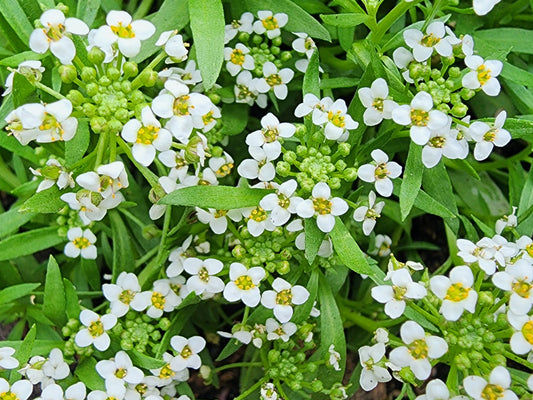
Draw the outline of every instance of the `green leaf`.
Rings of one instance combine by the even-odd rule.
[[[422,147],[411,141],[409,148],[409,150],[399,196],[402,220],[405,220],[412,208],[417,197],[421,185],[424,168],[421,157]]]
[[[0,12],[4,17],[13,30],[24,43],[29,43],[29,38],[33,30],[33,28],[26,15],[22,7],[18,1],[8,0],[0,0]]]
[[[81,258],[80,262],[82,271],[85,276],[85,280],[89,286],[93,290],[101,290],[100,272],[97,265],[96,260],[88,259]]]
[[[231,104],[224,104],[222,108],[222,114],[221,118],[222,122],[222,126],[221,133],[225,135],[231,136],[239,134],[243,132],[247,126],[249,114],[249,106],[244,104],[233,103]]]
[[[76,13],[76,17],[82,20],[90,27],[95,19],[101,4],[101,0],[78,0],[77,5]]]
[[[56,261],[51,254],[48,263],[44,290],[43,313],[45,315],[59,326],[63,326],[66,322],[66,317],[65,313],[66,305],[65,290],[60,270]]]
[[[473,35],[475,42],[479,39],[489,42],[493,46],[499,49],[509,49],[513,52],[528,54],[533,54],[533,46],[529,45],[533,42],[533,31],[527,29],[515,28],[495,28],[497,29],[480,30],[476,31]],[[497,41],[493,39],[497,37]]]
[[[359,79],[350,77],[337,77],[333,78],[324,78],[320,80],[320,89],[326,89],[345,88],[354,87],[359,84]]]
[[[167,364],[166,362],[161,359],[157,359],[143,354],[134,349],[127,351],[134,365],[141,368],[150,369],[155,369],[160,368]]]
[[[455,217],[454,213],[445,206],[431,197],[430,195],[422,190],[420,190],[414,202],[414,206],[425,212],[445,218],[453,218]],[[393,193],[399,197],[402,179],[398,178],[395,181]]]
[[[29,59],[34,60],[40,60],[44,58],[47,54],[39,54],[32,51],[23,51],[25,52],[18,53],[12,56],[4,58],[0,61],[0,65],[5,66],[12,67],[16,68],[21,62],[29,60]]]
[[[12,301],[28,295],[38,287],[40,286],[40,283],[24,283],[22,284],[14,285],[6,288],[0,291],[0,304],[6,304],[12,302]]]
[[[335,251],[343,263],[345,265],[356,273],[368,275],[375,283],[381,284],[385,276],[384,272],[379,269],[375,264],[370,265],[367,260],[365,255],[360,248],[344,224],[339,217],[336,217],[336,222],[334,227],[330,234]]]
[[[165,333],[158,346],[156,354],[156,358],[161,358],[163,353],[168,349],[169,344],[172,337],[179,334],[188,321],[193,315],[196,311],[196,305],[193,305],[177,312],[172,320],[169,329]]]
[[[65,160],[66,162],[65,167],[69,168],[74,164],[82,159],[89,145],[90,138],[90,134],[89,127],[87,121],[78,120],[78,127],[76,133],[73,138],[65,143]]]
[[[308,261],[310,265],[312,265],[316,257],[325,235],[318,227],[315,219],[311,218],[305,220],[305,256]]]
[[[64,278],[63,281],[65,291],[66,305],[66,314],[69,319],[78,319],[80,312],[80,306],[78,297],[76,289],[70,280]]]
[[[345,13],[341,14],[321,14],[320,17],[325,23],[333,26],[342,27],[354,27],[361,24],[366,22],[369,18],[369,16],[363,13]]]
[[[533,138],[531,134],[533,130],[533,121],[525,119],[507,118],[505,122],[505,128],[510,132],[513,139],[523,139],[529,141],[530,143],[533,142]],[[490,119],[490,121],[494,121],[494,119]]]
[[[31,197],[23,203],[23,204],[20,208],[20,212],[47,213],[57,213],[67,205],[64,201],[60,199],[61,193],[58,187],[55,185],[50,188],[40,192],[36,193]]]
[[[118,212],[116,210],[108,212],[111,222],[112,235],[113,243],[113,265],[112,267],[113,277],[114,282],[122,271],[131,272],[135,269],[135,261],[130,239],[130,234]]]
[[[517,67],[507,62],[503,62],[504,66],[501,73],[501,76],[506,79],[512,81],[516,83],[530,87],[533,87],[533,74],[523,69]]]
[[[18,207],[14,207],[8,211],[0,214],[0,239],[18,230],[18,228],[22,226],[33,218],[37,214],[31,213],[20,213]]]
[[[224,60],[224,43],[225,27],[224,12],[221,0],[189,0],[189,9],[190,25],[194,42],[198,64],[201,72],[205,89],[209,89],[213,86],[217,79]]]
[[[518,209],[517,216],[519,217],[523,215],[533,204],[533,167],[528,172],[526,180],[521,193],[520,200],[518,205]]]
[[[274,13],[284,13],[288,15],[288,22],[284,29],[293,32],[304,32],[314,38],[330,41],[331,39],[330,35],[327,29],[323,26],[315,19],[294,2],[289,0],[244,0],[243,2],[246,6],[248,10],[254,12],[257,16],[257,11],[266,10],[270,10]]]
[[[31,356],[33,347],[35,342],[36,334],[36,325],[32,325],[32,326],[26,335],[20,346],[14,355],[15,358],[19,361],[19,365],[22,366],[26,364]],[[12,383],[19,379],[20,379],[21,375],[16,369],[11,371],[10,378],[10,383]]]
[[[26,103],[29,96],[35,92],[35,88],[28,80],[24,75],[15,72],[13,79],[12,95],[14,108],[16,108]]]
[[[0,261],[8,260],[22,256],[31,254],[57,245],[65,241],[65,239],[58,236],[57,227],[48,227],[44,228],[41,228],[15,235],[1,241],[0,242]]]
[[[89,357],[82,360],[78,365],[74,373],[90,390],[106,390],[103,378],[100,376],[96,370],[96,361],[94,357]]]
[[[435,200],[452,212],[454,216],[444,220],[452,229],[454,233],[457,233],[459,226],[459,220],[455,217],[458,213],[455,197],[448,173],[442,161],[437,164],[437,165],[430,169],[425,169],[423,176],[423,186],[425,191]]]
[[[307,301],[302,305],[295,308],[294,314],[292,318],[291,317],[292,322],[297,323],[297,324],[307,320],[312,309],[317,296],[319,277],[319,269],[315,268],[312,273],[305,287],[309,291],[310,295]]]
[[[310,58],[308,67],[305,73],[303,80],[303,85],[302,87],[303,95],[310,93],[320,98],[320,89],[319,66],[319,54],[318,50],[315,50]]]
[[[162,198],[159,202],[159,204],[190,206],[196,206],[204,208],[214,208],[220,210],[225,210],[257,206],[262,198],[266,195],[273,192],[273,190],[249,188],[222,186],[193,186],[176,190]]]

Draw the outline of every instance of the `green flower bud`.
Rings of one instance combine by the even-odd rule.
[[[77,72],[76,68],[72,65],[61,65],[58,70],[59,72],[60,77],[63,83],[72,83],[77,77]]]
[[[260,35],[254,34],[252,38],[252,42],[256,45],[260,45],[262,43],[263,39],[264,38]]]
[[[95,108],[94,104],[88,103],[84,103],[82,106],[82,110],[84,114],[88,117],[92,117],[96,115],[96,106]]]
[[[277,263],[277,272],[282,275],[284,275],[290,272],[290,263],[287,261],[282,261]]]
[[[460,77],[461,73],[461,69],[457,67],[452,67],[448,69],[448,74],[450,78],[456,78]]]
[[[306,178],[300,182],[301,188],[308,192],[311,192],[315,184],[315,183],[312,179]]]
[[[338,171],[342,171],[347,167],[347,163],[344,160],[340,159],[342,160],[338,160],[335,164],[335,169]]]
[[[250,39],[250,34],[246,32],[239,32],[238,36],[237,36],[239,41],[242,43],[245,43],[249,41]]]
[[[492,292],[484,291],[480,291],[479,293],[479,297],[478,302],[479,306],[483,308],[492,306],[494,303],[494,296]]]
[[[276,46],[272,46],[270,49],[270,52],[274,55],[279,55],[281,51],[281,49],[280,48]]]
[[[282,60],[278,59],[274,60],[273,62],[278,69],[278,70],[282,68],[283,67],[283,63]]]
[[[114,67],[109,67],[106,72],[106,76],[110,78],[113,81],[115,81],[119,79],[121,75],[121,71]]]
[[[282,42],[282,40],[281,36],[278,36],[276,37],[271,40],[273,45],[276,46],[281,46]]]
[[[460,92],[461,96],[465,101],[469,100],[475,96],[476,92],[473,90],[465,88],[462,88]]]
[[[140,90],[136,90],[132,92],[129,97],[131,102],[134,104],[138,104],[146,102],[145,101],[144,95]]]
[[[161,236],[161,231],[155,224],[152,224],[145,226],[142,231],[142,235],[146,240],[150,240],[158,237]]]
[[[417,381],[415,376],[411,369],[408,367],[403,367],[398,373],[398,374],[402,379],[404,381],[410,383],[415,386],[417,386]]]
[[[105,118],[101,117],[92,117],[90,120],[90,125],[92,130],[96,133],[101,133],[107,125],[107,122]]]
[[[289,51],[284,51],[282,52],[281,53],[280,58],[282,62],[286,62],[290,60],[293,56],[291,52]]]
[[[259,48],[263,50],[267,50],[268,48],[268,44],[266,43],[261,43],[259,46]],[[265,51],[264,53],[266,53]]]
[[[79,106],[84,103],[85,99],[83,95],[80,91],[76,90],[70,90],[67,95],[67,99],[71,101],[72,105],[75,107]]]
[[[308,153],[308,151],[307,147],[302,145],[298,145],[296,149],[296,152],[298,156],[303,157],[307,157]]]
[[[122,131],[123,125],[121,122],[114,118],[108,123],[108,128],[109,132],[113,133],[118,134]]]
[[[64,337],[68,337],[72,335],[73,333],[71,329],[66,326],[63,326],[61,330],[62,334]]]
[[[149,191],[149,200],[154,204],[155,204],[162,198],[166,195],[166,193],[163,188],[159,185],[158,185],[154,187]]]
[[[350,182],[355,180],[357,176],[357,171],[355,168],[351,167],[349,168],[347,168],[343,171],[342,178],[346,181]]]
[[[333,177],[329,179],[328,179],[327,183],[332,190],[336,190],[340,188],[341,186],[341,182],[339,178],[337,177]]]
[[[117,110],[114,116],[118,120],[122,123],[124,124],[130,120],[130,112],[126,109],[122,108],[118,110]]]
[[[283,154],[283,160],[290,164],[295,164],[293,163],[297,160],[297,156],[295,152],[291,151],[288,151]]]
[[[89,52],[87,54],[89,61],[93,64],[98,65],[102,64],[105,59],[106,56],[104,52],[99,48],[95,46],[93,46]]]
[[[90,67],[83,67],[80,76],[82,80],[83,81],[87,83],[91,82],[96,80],[96,71],[94,68]]]
[[[280,359],[280,352],[277,350],[273,349],[269,351],[267,356],[270,364],[277,364]]]
[[[98,82],[100,86],[106,87],[111,85],[112,83],[111,79],[110,78],[106,76],[103,76],[99,78]]]
[[[238,244],[232,250],[232,254],[236,259],[240,259],[244,257],[246,254],[247,253],[245,248],[242,245]]]
[[[90,83],[86,85],[86,91],[88,95],[92,97],[97,95],[99,91],[99,87],[97,83]]]
[[[137,63],[136,63],[132,61],[128,61],[123,64],[123,69],[124,77],[127,78],[135,77],[138,73],[138,68]]]
[[[277,264],[273,262],[268,262],[265,264],[265,268],[268,272],[273,273],[275,272],[277,268]]]
[[[316,156],[318,152],[318,150],[316,148],[312,147],[308,149],[308,152],[309,156]]]
[[[445,84],[446,80],[444,78],[440,77],[436,79],[436,83],[441,86]]]
[[[279,161],[276,165],[276,171],[279,175],[284,177],[290,174],[291,168],[290,164],[285,161]]]
[[[65,216],[60,216],[56,218],[56,223],[59,225],[65,225],[67,222],[67,218],[66,220]]]
[[[455,62],[455,57],[453,55],[449,55],[451,56],[443,57],[441,56],[442,63],[446,65],[453,65]]]
[[[456,117],[461,118],[462,118],[466,115],[468,111],[468,107],[464,104],[462,103],[458,103],[453,106],[451,110],[451,114]]]
[[[440,70],[436,69],[432,69],[431,72],[430,77],[431,75],[431,79],[436,80],[440,78],[441,78],[441,74]]]
[[[320,380],[316,379],[311,384],[311,389],[315,392],[320,392],[324,389],[323,384]]]
[[[409,65],[409,73],[412,79],[415,80],[424,77],[424,66],[421,64],[414,62]]]
[[[445,103],[440,103],[436,108],[440,111],[446,114],[450,111],[450,109],[449,105]]]
[[[217,93],[213,92],[210,92],[208,96],[210,100],[211,100],[214,105],[219,104],[221,100],[221,96]]]

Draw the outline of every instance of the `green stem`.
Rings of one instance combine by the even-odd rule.
[[[247,306],[246,305],[242,320],[242,324],[246,324],[249,314],[250,308]]]
[[[505,350],[504,353],[505,357],[514,361],[524,366],[530,370],[533,370],[533,363],[529,362],[526,360],[522,358],[507,350]]]
[[[110,133],[109,136],[109,152],[110,150],[109,160],[110,164],[116,160],[117,148],[116,142],[117,134],[115,133]]]
[[[247,397],[254,391],[258,388],[269,379],[266,376],[264,377],[258,381],[239,396],[234,398],[234,400],[241,400],[246,398]]]
[[[142,265],[148,260],[156,254],[159,250],[159,246],[156,246],[150,250],[142,257],[138,259],[135,263],[135,268],[137,268]]]
[[[376,44],[380,42],[385,34],[396,21],[398,19],[402,16],[412,7],[418,4],[422,0],[417,0],[410,2],[402,1],[395,7],[377,24],[377,28],[369,34],[369,38]]]
[[[165,214],[162,233],[159,247],[157,255],[158,260],[159,259],[163,253],[168,232],[170,224],[171,215],[171,211],[172,211],[171,207],[167,207]]]
[[[439,326],[441,323],[440,319],[431,314],[413,302],[408,305],[413,308],[416,311],[424,316],[431,322],[437,326]]]
[[[184,207],[183,212],[177,224],[168,234],[168,236],[171,236],[177,232],[185,223],[187,219],[187,215],[188,215],[190,211],[190,207]]]
[[[244,241],[242,237],[238,231],[237,230],[232,221],[228,220],[228,227],[231,232],[235,235],[240,242],[243,247],[247,247],[244,245]]]
[[[144,229],[146,226],[147,225],[138,218],[132,214],[132,213],[125,209],[118,208],[119,211],[129,219],[137,225],[142,229]]]
[[[429,24],[432,22],[440,8],[441,8],[443,1],[444,0],[436,0],[431,10],[431,11],[430,15],[426,18],[423,26],[421,30],[424,32]]]
[[[138,5],[137,11],[133,14],[133,18],[134,20],[143,18],[143,17],[147,15],[152,5],[154,0],[143,0],[139,7]]]
[[[101,132],[100,135],[97,146],[97,152],[95,162],[95,169],[102,164],[102,162],[104,155],[106,147],[105,145],[106,141],[107,132]]]
[[[145,67],[143,71],[139,73],[137,77],[133,80],[131,85],[132,89],[133,90],[134,90],[142,86],[141,80],[143,76],[144,71],[151,70],[156,66],[160,63],[159,62],[163,60],[167,55],[164,51],[161,51],[150,63],[149,65]]]
[[[85,66],[85,65],[79,57],[77,54],[73,60],[73,61],[77,68],[81,71]]]
[[[261,367],[264,365],[260,362],[238,362],[236,363],[235,363],[224,365],[214,369],[214,372],[219,372],[228,369],[240,367]]]
[[[66,98],[65,96],[43,84],[41,82],[35,81],[34,84],[35,87],[47,93],[60,100]]]

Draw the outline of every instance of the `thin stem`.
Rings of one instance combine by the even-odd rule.
[[[504,353],[505,357],[514,361],[526,367],[530,370],[532,370],[533,368],[533,363],[529,362],[526,360],[522,358],[507,350],[505,350]]]
[[[109,162],[111,163],[115,161],[116,160],[117,148],[116,142],[117,134],[115,133],[110,133],[109,136],[109,145],[108,145],[110,153],[109,158]]]
[[[235,400],[240,400],[244,399],[259,387],[269,379],[266,376],[264,377],[258,381],[244,392],[240,395],[237,397],[233,399]]]
[[[40,89],[45,92],[60,100],[66,98],[65,96],[43,84],[40,82],[36,81],[33,83],[36,88]]]
[[[142,257],[138,259],[135,263],[135,268],[137,268],[143,264],[152,257],[159,251],[159,246],[156,246],[150,250]]]
[[[278,380],[276,380],[275,383],[275,385],[278,391],[282,398],[282,399],[289,400],[291,399],[285,394],[285,393],[283,389],[280,381]]]
[[[426,18],[423,26],[421,30],[424,31],[425,31],[428,25],[432,22],[435,17],[437,13],[441,7],[443,1],[441,0],[436,0],[431,10],[431,11],[430,15]]]
[[[85,66],[85,65],[79,57],[77,54],[73,60],[73,61],[77,68],[81,71]]]
[[[235,363],[224,365],[214,369],[214,372],[219,372],[228,369],[240,367],[261,367],[264,365],[260,362],[238,362],[236,363]]]
[[[154,0],[143,0],[141,4],[137,7],[137,11],[133,14],[133,19],[140,19],[147,15],[152,5]]]
[[[141,86],[142,86],[141,80],[143,76],[143,73],[148,70],[152,70],[158,63],[164,59],[167,55],[164,51],[161,51],[158,55],[158,56],[153,59],[148,66],[146,66],[144,70],[138,74],[138,76],[133,80],[131,85],[132,89],[133,91]]]
[[[185,224],[187,217],[187,216],[189,213],[189,207],[185,207],[181,216],[180,219],[177,224],[168,234],[168,236],[172,236],[174,234]]]
[[[131,150],[121,137],[117,137],[116,139],[119,146],[122,149],[126,155],[133,163],[145,178],[152,187],[156,187],[159,183],[158,182],[158,177],[150,170],[137,162],[134,158],[132,154]]]
[[[137,225],[142,229],[146,228],[146,224],[130,212],[128,210],[119,208],[118,210],[129,219]]]
[[[385,34],[396,21],[399,18],[403,15],[412,7],[418,4],[422,0],[416,0],[412,2],[402,1],[395,7],[377,24],[377,28],[369,35],[370,39],[375,43],[379,43]]]
[[[97,152],[95,162],[95,168],[96,168],[102,164],[102,162],[104,155],[106,147],[105,144],[106,140],[107,132],[102,132],[100,135],[97,146]]]
[[[163,228],[160,242],[159,249],[157,254],[157,258],[159,259],[163,253],[164,248],[170,224],[171,214],[171,207],[167,207],[165,214],[163,225]]]
[[[418,312],[424,316],[431,322],[437,326],[439,326],[441,322],[440,319],[437,318],[433,315],[429,313],[413,302],[414,303],[409,304],[414,310]]]

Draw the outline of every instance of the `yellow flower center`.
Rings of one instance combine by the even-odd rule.
[[[127,374],[127,370],[124,368],[120,368],[116,370],[114,375],[118,378],[121,379],[123,379]]]
[[[442,148],[444,145],[446,141],[447,140],[443,137],[438,136],[431,138],[429,141],[430,146],[434,147],[435,148]]]
[[[217,218],[221,218],[225,216],[226,216],[228,211],[226,210],[216,210],[214,214],[214,217]]]
[[[377,165],[375,171],[375,178],[378,179],[383,179],[387,177],[390,173],[387,168],[387,167],[386,163],[381,163]]]
[[[88,331],[90,335],[94,338],[101,336],[104,332],[104,327],[102,322],[101,322],[99,318],[98,320],[91,322],[88,328]]]
[[[173,107],[173,111],[175,115],[189,115],[189,107],[193,107],[194,106],[190,106],[189,102],[190,96],[188,95],[182,95],[184,96],[177,97],[174,102]]]
[[[127,305],[131,304],[130,303],[133,299],[135,294],[130,290],[126,290],[122,291],[118,298],[119,301]]]
[[[495,400],[504,396],[504,390],[501,386],[493,384],[487,384],[483,390],[481,394],[481,398],[485,400]]]
[[[383,112],[384,106],[384,100],[380,98],[375,98],[372,104],[372,108],[373,107],[380,112]]]
[[[133,32],[131,24],[126,25],[125,27],[120,21],[118,26],[111,26],[111,30],[118,36],[121,38],[126,38],[126,39],[135,37],[135,33]]]
[[[279,336],[283,336],[285,333],[282,327],[281,326],[279,327],[278,328],[274,330],[274,334],[275,333]]]
[[[468,287],[464,287],[462,283],[458,282],[451,285],[446,294],[445,299],[450,301],[457,302],[461,301],[467,298],[470,290],[472,289]]]
[[[230,57],[230,59],[231,63],[242,66],[245,60],[245,56],[241,49],[234,49]]]
[[[148,385],[143,383],[140,383],[135,386],[135,389],[139,394],[144,395],[146,392],[148,388]]]
[[[270,16],[261,21],[265,29],[269,30],[273,30],[279,28],[276,18],[273,17],[275,16]]]
[[[239,277],[235,280],[235,284],[239,289],[244,290],[248,290],[252,289],[256,287],[254,283],[253,282],[251,277],[247,275],[244,275]]]
[[[238,90],[237,98],[240,100],[245,100],[249,98],[254,98],[256,97],[248,87],[244,85],[236,85],[236,87]]]
[[[164,295],[158,292],[153,292],[151,298],[152,305],[156,308],[162,310],[164,309],[166,301],[166,299]]]
[[[207,283],[209,280],[209,273],[205,266],[203,267],[199,270],[198,275],[199,279]]]
[[[290,200],[288,197],[281,193],[279,193],[277,194],[278,198],[278,205],[283,208],[287,209],[290,205]]]
[[[146,126],[142,127],[138,130],[137,135],[136,143],[138,143],[148,145],[152,144],[155,139],[157,139],[160,128],[155,126],[149,125],[151,126]]]
[[[478,82],[479,80],[481,86],[485,85],[490,79],[491,77],[491,70],[487,68],[484,64],[481,64],[477,69],[477,74]]]
[[[533,243],[530,244],[525,247],[525,249],[526,251],[530,257],[533,257]]]
[[[407,292],[407,288],[405,287],[393,285],[393,295],[394,299],[399,300],[403,300],[406,292]]]
[[[527,342],[533,345],[533,321],[530,320],[524,324],[521,331],[523,335]]]
[[[421,339],[417,339],[407,346],[410,353],[413,358],[418,359],[424,359],[428,357],[428,347],[425,340]]]
[[[186,359],[192,356],[194,354],[189,346],[190,345],[186,345],[183,349],[180,354],[184,359]]]
[[[166,365],[162,367],[159,374],[159,378],[163,379],[167,379],[173,377],[175,374],[175,372],[171,369],[169,364],[166,364]]]
[[[313,198],[312,200],[314,209],[318,214],[322,215],[331,214],[332,202],[327,199],[321,198]]]
[[[213,111],[209,111],[209,112],[202,116],[202,120],[205,127],[206,126],[212,123],[215,119]]]
[[[181,289],[183,285],[182,285],[178,283],[174,283],[176,284],[171,284],[169,285],[171,289],[178,297],[180,295]]]
[[[340,128],[344,128],[346,124],[345,123],[345,116],[339,111],[334,112],[329,110],[328,115],[328,120],[334,125]]]
[[[60,40],[63,36],[66,27],[62,24],[53,25],[49,24],[48,25],[48,30],[44,29],[43,30],[48,38],[52,41],[56,41]]]
[[[286,289],[277,293],[276,298],[276,304],[283,305],[291,305],[292,303],[292,293],[290,289]]]
[[[487,141],[492,142],[495,140],[497,131],[496,129],[491,129],[483,135],[483,140]]]
[[[312,38],[306,38],[304,42],[304,48],[307,50],[311,50],[311,49],[315,48],[315,44]]]
[[[410,117],[413,125],[418,126],[425,126],[428,124],[429,120],[429,112],[423,110],[415,109],[411,109],[410,112]]]
[[[228,163],[223,165],[214,173],[219,177],[224,177],[230,174],[233,167],[234,166],[233,163]]]
[[[77,237],[79,238],[75,238],[72,242],[78,249],[84,249],[91,245],[88,239],[84,237]]]
[[[283,82],[279,74],[272,74],[265,78],[266,81],[268,85],[272,87],[277,86],[282,84]]]
[[[266,143],[271,143],[277,140],[278,136],[279,136],[279,132],[277,128],[272,128],[268,127],[270,128],[264,129],[263,128],[262,132],[264,139]]]
[[[532,287],[533,286],[529,283],[525,281],[519,281],[515,283],[514,283],[512,287],[513,291],[523,298],[529,298]]]
[[[432,47],[436,45],[436,44],[440,42],[441,38],[436,37],[433,33],[432,33],[428,35],[424,35],[421,41],[422,45],[423,45],[426,47]]]
[[[262,207],[258,206],[258,207],[254,209],[251,213],[249,218],[257,222],[261,222],[267,219],[267,214],[265,210]]]
[[[62,141],[63,138],[64,130],[62,126],[53,115],[46,113],[42,123],[39,127],[39,129],[44,131],[51,130],[55,131],[55,133],[58,133]],[[55,141],[55,137],[52,133],[52,138],[51,136],[52,141]]]

